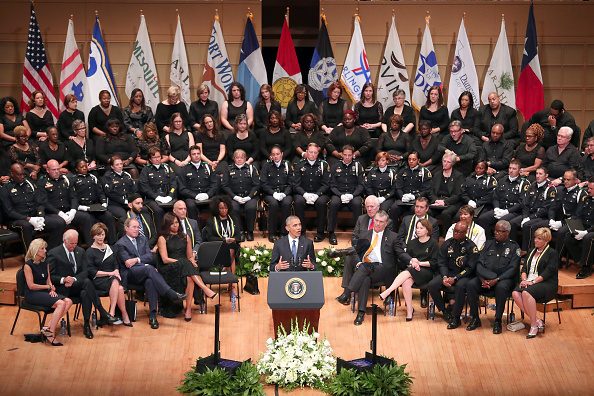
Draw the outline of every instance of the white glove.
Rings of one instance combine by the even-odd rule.
[[[207,193],[198,193],[195,199],[199,201],[204,201],[209,199],[209,197]]]
[[[557,231],[563,226],[562,222],[560,221],[556,221],[552,219],[549,222],[549,226],[552,230]]]
[[[166,204],[172,201],[172,197],[170,196],[166,196],[164,197],[163,198],[163,203]]]
[[[404,194],[401,199],[402,202],[404,203],[408,203],[410,201],[409,194]]]
[[[286,196],[286,194],[284,193],[278,193],[280,194],[280,198],[279,201],[282,201]]]
[[[384,197],[379,197],[378,200],[379,204],[381,204],[386,201],[386,198]]]
[[[505,216],[509,214],[509,210],[505,209],[500,209],[500,218]]]
[[[582,231],[575,231],[578,233],[575,235],[575,239],[578,240],[582,240],[585,236],[587,233],[588,232],[584,230]]]
[[[76,215],[76,209],[71,209],[67,214],[69,221],[66,223],[71,223]]]
[[[501,209],[499,208],[494,208],[494,217],[499,220],[502,217],[500,213],[501,211]]]
[[[243,201],[242,203],[244,204],[251,200],[252,198],[248,196],[249,197],[245,197],[242,199]]]
[[[108,206],[108,204],[106,203],[102,203],[102,206],[105,208],[109,207]]]
[[[470,200],[468,203],[468,205],[474,208],[478,207],[477,206],[476,202],[474,200]]]
[[[243,204],[243,198],[239,196],[236,196],[232,199],[235,201],[239,203],[239,204]]]
[[[316,202],[319,197],[319,195],[311,193],[312,204]]]
[[[523,219],[521,223],[521,227],[523,227],[525,223],[529,221],[530,219],[531,218],[527,217]]]
[[[128,200],[126,199],[124,199],[124,204],[127,205],[128,205]]]
[[[341,197],[341,202],[344,204],[349,203],[347,202],[351,202],[350,201],[348,197],[349,194],[342,194]]]
[[[29,219],[29,223],[34,227],[34,230],[39,231],[43,229],[44,221],[45,220],[41,217],[32,217]]]
[[[88,206],[83,205],[79,205],[78,208],[78,210],[87,212],[88,210],[89,212],[90,207]]]
[[[70,223],[69,218],[67,214],[61,211],[58,214],[58,216],[62,218],[66,223],[67,224],[69,224]]]
[[[311,204],[312,199],[312,195],[314,195],[311,193],[305,193],[304,192],[303,197],[307,204]]]
[[[161,196],[157,196],[155,199],[156,202],[159,203],[163,203],[161,204],[165,203],[165,197]]]
[[[282,193],[276,192],[273,193],[273,198],[278,201],[281,201],[282,199]]]

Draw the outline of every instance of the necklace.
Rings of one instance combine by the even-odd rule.
[[[92,244],[99,250],[102,252],[105,252],[107,247],[104,242],[103,247],[104,248],[98,247],[100,246],[96,243]]]

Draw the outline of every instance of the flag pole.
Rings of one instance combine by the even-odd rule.
[[[219,18],[218,9],[215,9],[215,20],[220,22]]]
[[[253,24],[253,13],[251,11],[251,7],[248,7],[248,11],[247,16],[252,22]]]
[[[359,15],[359,9],[357,6],[355,13],[355,18],[357,19],[360,24],[361,21]]]
[[[504,14],[502,14],[502,21],[504,21],[505,17],[504,19]]]
[[[426,13],[425,21],[426,19],[426,24],[429,25],[431,17],[430,18],[430,14],[428,10]]]
[[[326,25],[327,25],[327,21],[325,13],[324,8],[321,8],[321,11],[320,16],[322,20],[323,20]]]
[[[73,14],[70,15],[70,20],[74,21],[73,20]]]
[[[140,9],[140,15],[143,16],[143,11],[144,10]]]
[[[287,22],[287,26],[289,26],[289,7],[286,7],[286,12],[285,17]]]

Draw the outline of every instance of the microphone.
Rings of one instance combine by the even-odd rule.
[[[345,249],[340,249],[333,251],[327,251],[326,254],[327,258],[332,259],[347,256],[353,254],[357,255],[357,252],[354,247],[350,247]]]

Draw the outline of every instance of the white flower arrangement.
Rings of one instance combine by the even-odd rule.
[[[267,249],[266,246],[257,245],[252,248],[242,247],[240,257],[240,264],[236,269],[236,274],[239,275],[251,274],[260,277],[268,277],[271,258],[272,249]]]

